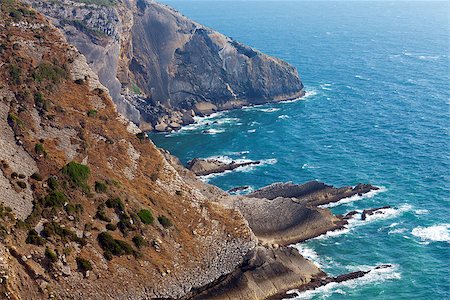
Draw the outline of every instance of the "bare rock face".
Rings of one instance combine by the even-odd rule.
[[[74,0],[53,1],[49,0],[29,1],[34,7],[48,16],[64,33],[68,41],[86,56],[90,66],[98,75],[100,82],[107,87],[119,111],[131,120],[148,128],[149,123],[153,129],[158,124],[158,130],[163,131],[177,130],[181,125],[192,123],[189,112],[193,111],[198,115],[209,114],[218,110],[237,108],[245,105],[292,99],[303,96],[303,86],[295,68],[280,60],[266,55],[191,20],[165,5],[145,0],[129,0],[109,6],[82,3]],[[165,115],[170,121],[160,122]]]

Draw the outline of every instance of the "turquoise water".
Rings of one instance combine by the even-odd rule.
[[[359,269],[367,269],[379,264],[393,264],[392,268],[379,272],[372,272],[362,279],[302,294],[298,298],[326,299],[450,299],[449,172],[450,168],[449,125],[449,4],[445,2],[415,2],[273,1],[172,1],[166,2],[195,20],[269,54],[282,58],[297,67],[309,94],[303,101],[274,104],[221,113],[174,134],[151,135],[156,144],[171,151],[185,162],[195,157],[223,156],[221,158],[263,160],[263,166],[247,168],[206,179],[224,189],[245,185],[255,189],[277,181],[290,181],[300,183],[315,179],[334,185],[351,185],[367,181],[385,189],[372,197],[347,202],[332,209],[336,213],[388,205],[395,207],[364,223],[354,219],[347,230],[313,240],[299,246],[302,253],[319,263],[324,270],[334,275]]]

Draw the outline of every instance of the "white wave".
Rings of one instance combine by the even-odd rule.
[[[440,58],[440,56],[438,55],[435,56],[431,55],[419,55],[418,58],[422,60],[436,60]]]
[[[235,152],[226,152],[225,156],[226,155],[230,155],[234,156],[239,155],[239,156],[251,153],[248,151],[237,151]]]
[[[262,108],[264,109],[260,109],[257,111],[272,113],[270,112],[275,112],[280,110],[280,108]]]
[[[324,267],[323,266],[323,263],[315,250],[307,246],[306,244],[299,243],[292,246],[297,249],[302,256],[311,261],[320,268]]]
[[[211,128],[213,129],[209,129],[202,131],[203,134],[214,135],[216,134],[225,132],[225,130],[223,129],[217,129]]]
[[[250,129],[252,130],[247,130],[248,133],[255,133],[256,131],[256,129]]]
[[[295,99],[283,101],[279,102],[281,103],[291,103],[306,99],[314,96],[318,94],[317,93],[315,90],[309,90],[304,93],[306,94],[301,97]]]
[[[376,269],[375,267],[371,267],[369,272],[362,277],[346,281],[339,283],[333,282],[326,285],[318,288],[314,290],[310,290],[302,292],[296,290],[292,290],[287,293],[290,294],[296,294],[296,297],[293,299],[309,299],[315,296],[321,296],[321,298],[327,298],[335,294],[346,294],[345,290],[351,290],[367,285],[375,285],[380,284],[386,281],[393,280],[397,280],[401,278],[401,274],[398,269],[398,265],[394,265],[384,268]],[[364,265],[361,269],[368,270]]]
[[[387,233],[390,235],[395,234],[401,234],[406,232],[407,231],[409,230],[406,228],[398,228],[396,229],[391,230]]]
[[[241,120],[238,118],[223,118],[213,121],[213,124],[220,124],[218,125],[226,124],[235,123]]]
[[[358,194],[342,199],[337,202],[331,203],[324,205],[319,206],[319,207],[324,208],[329,208],[339,206],[339,205],[351,203],[357,201],[368,198],[371,198],[375,196],[380,193],[387,191],[387,188],[380,186],[378,190],[372,190],[362,195],[358,195]]]
[[[281,115],[277,117],[280,119],[286,119],[291,118],[287,115]]]
[[[361,75],[355,75],[354,77],[361,80],[367,81],[371,80],[370,79]]]
[[[204,182],[208,182],[212,179],[218,177],[234,172],[243,172],[245,173],[253,171],[255,168],[260,167],[266,165],[272,165],[277,163],[277,159],[265,159],[263,160],[259,160],[259,164],[255,164],[243,166],[237,168],[233,170],[229,170],[219,173],[215,173],[203,176],[199,176],[200,180]],[[222,155],[224,156],[211,156],[206,159],[215,159],[221,162],[226,163],[230,163],[234,161],[236,163],[241,163],[254,162],[253,160],[247,159],[241,158],[243,159],[233,159],[228,156]]]
[[[333,85],[331,84],[326,83],[324,84],[320,84],[321,89],[324,90],[331,91],[332,89],[333,88],[329,88]]]
[[[320,168],[309,164],[307,164],[306,163],[302,165],[302,169],[315,169]]]
[[[371,215],[367,215],[365,220],[361,220],[362,210],[357,210],[357,214],[355,214],[348,220],[348,224],[342,228],[337,230],[332,231],[328,231],[328,232],[313,239],[321,240],[326,239],[351,232],[356,228],[360,226],[363,226],[376,221],[394,218],[399,216],[404,213],[411,210],[412,206],[408,204],[404,204],[398,208],[387,208],[378,210],[377,212]]]
[[[425,209],[418,209],[414,211],[416,215],[424,215],[429,213],[429,210]]]
[[[412,230],[412,235],[413,235],[420,238],[420,239],[424,241],[441,242],[446,242],[450,243],[450,223],[446,223],[448,224],[441,224],[435,225],[428,227],[420,227],[422,226],[417,227]]]

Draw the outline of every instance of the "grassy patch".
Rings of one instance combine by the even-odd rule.
[[[87,116],[90,117],[95,117],[97,114],[97,110],[92,109],[87,111]]]
[[[145,241],[143,237],[139,235],[137,235],[133,237],[132,240],[135,245],[138,249],[143,248],[141,247],[145,246]]]
[[[139,217],[141,221],[145,224],[152,224],[154,220],[154,218],[151,211],[147,209],[141,209],[138,214]]]
[[[104,250],[105,256],[108,260],[112,259],[112,256],[119,256],[132,254],[136,254],[135,250],[127,242],[120,240],[114,239],[110,234],[106,232],[103,232],[98,235],[98,240],[100,247]]]
[[[22,73],[21,69],[17,66],[14,65],[10,65],[9,72],[11,79],[11,81],[14,85],[18,85],[22,83]]]
[[[45,81],[49,81],[53,83],[58,83],[60,82],[67,77],[67,71],[62,68],[49,62],[44,62],[40,64],[39,64],[37,68],[33,72],[32,76],[34,80],[40,83]]]
[[[79,238],[76,234],[76,233],[66,228],[61,226],[55,222],[44,223],[43,235],[46,237],[59,236],[64,241],[62,242],[73,241],[78,243],[85,246],[86,242],[83,238]]]
[[[42,181],[43,179],[43,178],[39,173],[35,172],[36,173],[33,173],[30,177],[34,180],[38,181]]]
[[[82,272],[91,271],[93,268],[91,262],[89,260],[79,257],[77,257],[76,260],[78,269]]]
[[[7,120],[9,124],[13,126],[18,125],[16,126],[22,127],[24,124],[22,120],[16,115],[13,113],[9,113],[8,116]]]
[[[73,161],[69,163],[61,170],[64,175],[68,176],[68,177],[73,185],[80,188],[85,192],[87,193],[91,190],[90,189],[87,183],[90,173],[90,169],[86,166]]]
[[[54,251],[47,247],[45,251],[45,256],[52,262],[56,262],[58,259],[57,255]]]
[[[45,244],[45,239],[40,236],[39,235],[34,229],[31,229],[28,233],[26,240],[26,243],[40,246]]]
[[[96,181],[95,184],[95,191],[98,193],[105,193],[107,190],[107,186],[106,184],[102,182]]]
[[[165,216],[164,215],[160,215],[158,218],[159,223],[165,228],[169,228],[173,225],[171,221]]]
[[[45,197],[43,201],[44,207],[62,207],[67,201],[67,197],[62,192],[53,190]]]

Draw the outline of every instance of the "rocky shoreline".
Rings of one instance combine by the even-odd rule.
[[[275,183],[245,195],[230,195],[229,192],[237,192],[247,189],[247,186],[236,187],[226,193],[222,191],[218,201],[222,205],[240,211],[258,240],[259,245],[247,254],[243,264],[232,273],[219,280],[213,285],[198,291],[193,299],[280,299],[292,297],[287,292],[294,289],[300,291],[311,290],[333,282],[337,283],[362,277],[372,270],[354,272],[333,277],[329,276],[310,261],[306,259],[295,249],[291,245],[317,237],[331,231],[343,229],[359,212],[353,211],[343,215],[335,215],[325,206],[353,196],[360,196],[380,189],[370,184],[360,184],[338,188],[316,181],[312,181],[304,184],[282,183]],[[194,159],[189,166],[192,172],[198,176],[206,174],[228,171],[235,163],[221,163],[214,162],[208,165],[208,160]],[[389,206],[382,207],[364,210],[361,214],[361,219],[365,220],[366,216],[382,213]],[[375,268],[387,268],[387,264]],[[192,168],[198,164],[203,168]]]

